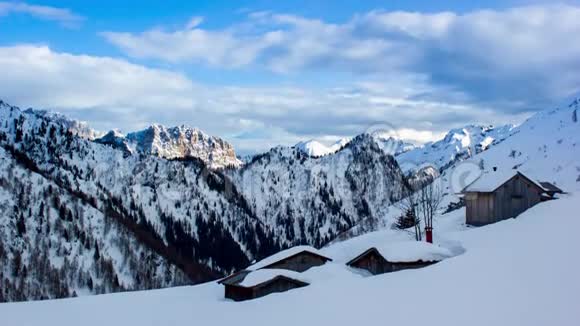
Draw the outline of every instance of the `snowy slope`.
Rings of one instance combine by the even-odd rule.
[[[103,211],[98,208],[89,196],[82,197],[60,184],[65,178],[53,179],[44,174],[8,141],[5,127],[0,129],[0,227],[0,302],[32,299],[55,298],[129,290],[145,289],[191,283],[184,273],[170,262],[149,248]],[[20,116],[19,110],[0,103],[0,114],[14,113],[14,117]],[[16,137],[27,138],[28,133],[19,128]],[[19,120],[7,120],[16,125]],[[50,125],[46,124],[47,132]],[[45,116],[41,115],[41,122]]]
[[[351,325],[374,324],[387,318],[390,324],[415,326],[432,325],[513,325],[540,326],[549,325],[572,326],[580,324],[580,303],[577,299],[580,287],[577,277],[580,273],[579,252],[580,240],[576,235],[580,222],[574,213],[577,208],[578,196],[574,195],[536,206],[515,219],[484,227],[465,230],[455,218],[465,212],[459,211],[444,218],[449,221],[444,236],[438,239],[439,244],[451,248],[462,248],[459,255],[426,268],[373,276],[348,268],[344,264],[353,254],[348,248],[366,248],[394,238],[404,239],[405,235],[400,231],[388,230],[372,233],[322,250],[335,261],[307,271],[304,276],[312,282],[310,286],[245,302],[234,302],[223,299],[223,287],[214,282],[196,286],[40,302],[0,304],[0,315],[5,324],[14,326],[47,324],[68,325],[105,325],[109,324],[164,325],[181,325],[192,321],[206,325],[250,324],[255,325]],[[96,307],[108,313],[95,313]],[[437,228],[443,229],[443,221]]]
[[[580,123],[577,118],[580,107],[579,101],[575,100],[570,105],[563,105],[559,108],[543,111],[534,115],[512,131],[512,135],[500,143],[462,162],[458,162],[443,173],[440,181],[449,193],[453,194],[458,192],[482,175],[481,182],[498,179],[497,175],[511,175],[516,171],[520,171],[538,180],[552,182],[563,190],[572,192],[580,189]],[[450,200],[456,196],[450,195]]]
[[[457,151],[461,147],[444,145],[447,138],[452,143],[460,140],[473,145],[472,138],[456,137],[458,131],[453,131],[434,147],[425,147],[416,149],[395,157],[403,170],[409,171],[418,168],[422,168],[410,180],[417,177],[424,178],[433,178],[444,194],[440,212],[461,207],[460,199],[457,194],[482,175],[482,182],[496,181],[503,176],[508,177],[518,170],[538,180],[551,182],[566,191],[571,192],[580,190],[580,124],[579,120],[580,110],[580,100],[573,100],[557,108],[539,112],[515,128],[508,126],[498,129],[487,129],[487,137],[497,137],[484,151],[471,151],[469,146],[465,147],[469,151],[459,155]],[[399,206],[395,204],[382,210],[379,225],[392,225],[397,217],[403,214]],[[359,223],[341,235],[337,240],[347,239],[365,232],[369,229],[366,225]],[[441,153],[451,153],[449,161],[444,158],[445,165],[440,165]],[[407,157],[420,157],[414,162],[404,161]],[[436,171],[431,167],[440,168],[442,172]],[[420,151],[424,151],[424,156],[420,156]],[[495,166],[498,171],[492,171]],[[477,135],[473,131],[470,135]],[[510,135],[504,138],[505,133]]]

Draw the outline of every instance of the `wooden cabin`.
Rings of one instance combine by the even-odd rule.
[[[332,261],[332,259],[321,255],[315,252],[308,250],[301,250],[293,254],[288,255],[285,257],[278,260],[272,262],[262,267],[258,267],[261,269],[265,268],[272,269],[283,269],[290,270],[298,272],[303,272],[313,267],[320,266],[324,264],[329,261]]]
[[[463,190],[462,193],[464,195],[466,207],[466,224],[477,226],[486,225],[517,216],[529,208],[545,200],[553,199],[555,194],[562,193],[562,190],[548,182],[540,182],[518,171],[511,170],[503,173],[496,171],[490,172],[483,175]]]
[[[300,273],[304,272],[313,267],[320,266],[333,259],[322,255],[314,248],[307,246],[298,246],[280,252],[264,259],[254,264],[243,270],[233,274],[219,281],[225,288],[225,297],[237,301],[246,300],[260,297],[275,292],[283,292],[292,289],[302,287],[309,284],[301,280]],[[252,279],[259,277],[261,282],[257,283],[248,281],[248,277]]]
[[[283,273],[277,274],[266,273],[255,278],[255,276],[263,271],[263,270],[252,272],[248,271],[244,273],[239,273],[237,277],[225,279],[219,282],[225,286],[225,298],[226,298],[236,301],[241,301],[253,299],[265,296],[272,293],[277,293],[284,292],[289,290],[303,287],[309,285],[308,283],[295,277],[288,276]],[[250,274],[254,278],[251,280],[247,280]],[[270,270],[267,272],[274,271],[276,270]]]
[[[365,270],[374,275],[399,271],[401,270],[422,268],[436,263],[444,259],[451,257],[452,255],[448,250],[425,242],[410,241],[404,243],[394,244],[384,247],[374,247],[370,248],[348,262],[346,264],[351,267]]]

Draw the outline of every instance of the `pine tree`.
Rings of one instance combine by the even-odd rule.
[[[87,286],[91,292],[92,290],[93,292],[93,281],[91,276],[89,275],[87,279]]]
[[[17,233],[18,237],[22,237],[25,233],[26,235],[26,224],[24,218],[24,217],[21,213],[16,224],[17,229]]]
[[[95,241],[95,245],[94,258],[95,261],[98,261],[100,257],[100,254],[98,245],[97,241]]]

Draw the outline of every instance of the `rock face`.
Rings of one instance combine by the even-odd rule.
[[[124,151],[130,154],[137,153],[156,156],[168,159],[181,159],[194,158],[199,159],[208,165],[212,169],[239,167],[242,163],[236,156],[233,146],[227,142],[220,138],[210,136],[198,129],[184,126],[167,128],[161,125],[155,124],[145,129],[140,131],[130,133],[125,136],[115,131],[111,131],[101,138],[94,140],[97,142],[111,145]]]

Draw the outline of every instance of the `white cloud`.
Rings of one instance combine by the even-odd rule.
[[[190,19],[186,26],[186,29],[193,29],[203,23],[204,19],[204,18],[199,16],[195,16]]]
[[[46,46],[22,45],[18,46],[0,48],[0,65],[2,73],[2,89],[4,94],[10,94],[10,98],[20,102],[26,101],[33,105],[57,105],[64,108],[89,109],[96,107],[160,106],[169,101],[176,107],[191,107],[190,99],[175,97],[194,88],[190,80],[179,74],[161,70],[151,69],[122,60],[105,57],[97,57],[54,52]]]
[[[238,67],[249,65],[261,65],[280,73],[294,73],[301,70],[344,71],[365,75],[413,73],[427,76],[433,85],[453,87],[476,100],[492,105],[500,105],[521,111],[528,108],[513,104],[527,97],[526,106],[540,107],[550,101],[574,92],[580,85],[580,43],[574,41],[574,35],[580,34],[580,7],[568,5],[535,5],[502,10],[481,10],[459,14],[450,12],[432,13],[375,11],[355,16],[343,24],[334,24],[314,19],[263,12],[250,14],[246,23],[219,30],[202,29],[196,21],[195,27],[172,31],[151,30],[136,34],[111,32],[103,33],[106,39],[134,57],[159,59],[175,63],[186,62],[207,63],[213,66]]]
[[[180,30],[169,32],[158,28],[149,30],[137,35],[130,33],[102,32],[101,35],[110,42],[118,46],[134,58],[158,58],[170,62],[202,62],[213,66],[238,67],[251,64],[259,53],[269,46],[280,41],[276,32],[266,33],[257,37],[240,38],[229,30],[211,31],[198,28],[203,22],[203,17],[194,17]]]
[[[34,5],[21,2],[0,2],[0,16],[18,13],[31,15],[38,18],[47,20],[56,21],[67,27],[74,27],[84,20],[84,18],[65,8],[61,8],[39,5]]]
[[[386,122],[395,126],[401,137],[418,142],[431,140],[447,129],[472,122],[502,122],[524,117],[499,112],[467,102],[458,94],[447,101],[439,100],[448,92],[430,86],[424,77],[395,76],[354,83],[348,82],[333,88],[305,88],[296,86],[246,87],[201,86],[182,74],[173,71],[149,68],[119,59],[56,52],[45,46],[21,45],[0,48],[0,86],[4,100],[25,107],[50,108],[90,122],[94,127],[103,130],[119,127],[125,131],[134,130],[155,122],[171,125],[183,123],[199,127],[212,134],[224,137],[244,152],[263,150],[278,144],[292,145],[299,140],[314,138],[327,139],[354,135],[365,131],[371,125]]]

